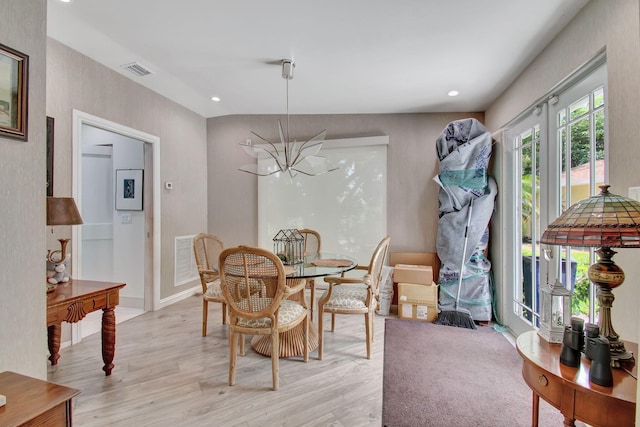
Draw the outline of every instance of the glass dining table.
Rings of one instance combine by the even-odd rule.
[[[316,279],[327,276],[340,275],[357,267],[357,260],[348,256],[329,252],[307,253],[302,263],[284,266],[287,273],[287,280],[305,280]],[[279,358],[285,358],[304,354],[304,332],[302,324],[296,327],[280,334],[280,345]],[[272,351],[271,337],[267,335],[255,335],[251,341],[251,347],[260,354],[271,357]],[[311,320],[309,326],[309,353],[318,347],[318,330]],[[288,297],[291,299],[295,299],[306,305],[304,290]],[[311,287],[315,286],[315,281],[311,281]],[[312,297],[311,304],[316,304]]]

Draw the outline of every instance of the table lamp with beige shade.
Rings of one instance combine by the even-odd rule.
[[[69,197],[47,197],[46,212],[48,226],[71,225],[76,225],[83,224],[83,222],[75,202],[73,198]],[[47,256],[47,260],[54,264],[59,263],[64,261],[66,257],[66,251],[67,245],[70,239],[66,238],[58,238],[61,246],[61,250],[48,250]]]
[[[621,363],[634,361],[633,354],[626,350],[623,342],[613,328],[611,317],[611,309],[614,300],[613,289],[621,285],[625,278],[623,270],[611,259],[616,252],[610,248],[640,248],[640,202],[610,193],[608,185],[601,185],[601,193],[576,203],[566,210],[546,228],[540,240],[544,244],[578,247],[597,247],[598,261],[588,268],[588,278],[598,287],[597,295],[599,306],[599,325],[600,335],[606,337],[609,341],[612,365],[618,368]]]

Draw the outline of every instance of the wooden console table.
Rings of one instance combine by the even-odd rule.
[[[0,377],[0,393],[6,396],[7,403],[0,408],[0,426],[45,426],[50,427],[65,426],[70,427],[72,423],[72,398],[80,394],[79,390],[62,386],[11,372],[1,372]]]
[[[521,334],[517,339],[516,347],[523,360],[522,376],[533,392],[532,415],[532,426],[538,426],[539,397],[541,397],[555,407],[559,409],[564,416],[564,426],[573,426],[576,419],[591,425],[618,427],[635,425],[636,392],[637,388],[637,370],[635,365],[626,367],[633,374],[631,375],[622,369],[613,368],[613,387],[604,387],[589,382],[590,361],[582,354],[580,367],[573,368],[560,363],[561,344],[551,344],[540,338],[535,330]],[[637,355],[637,344],[625,342],[626,349]]]
[[[110,375],[114,366],[113,361],[115,352],[116,326],[114,309],[119,303],[119,290],[124,287],[124,283],[105,282],[82,280],[70,280],[69,282],[58,284],[54,290],[47,293],[47,316],[49,359],[52,364],[56,366],[59,356],[61,325],[63,321],[73,323],[80,321],[89,313],[101,309],[103,310],[102,321],[102,354],[104,365],[103,369],[106,375]]]

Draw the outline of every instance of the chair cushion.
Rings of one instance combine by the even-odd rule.
[[[341,285],[333,286],[332,294],[329,300],[325,303],[324,307],[334,309],[362,309],[367,307],[365,303],[368,295],[368,289],[367,285],[361,284],[345,284]]]
[[[219,277],[212,282],[207,283],[207,290],[203,296],[207,299],[213,298],[218,299],[223,299],[224,297],[221,287]]]
[[[278,322],[280,326],[282,326],[290,323],[297,319],[307,311],[303,306],[296,302],[291,300],[283,300],[282,299],[278,316]],[[271,327],[271,319],[267,318],[251,319],[244,319],[240,318],[238,321],[238,326],[257,328]],[[264,306],[268,306],[271,302],[270,297],[261,299]],[[245,301],[243,305],[247,305]]]

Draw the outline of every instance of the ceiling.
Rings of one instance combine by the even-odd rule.
[[[574,16],[588,0],[321,0],[179,0],[72,0],[68,4],[58,0],[48,0],[48,35],[64,44],[205,117],[239,114],[283,114],[286,110],[286,81],[281,76],[280,59],[291,58],[296,62],[294,77],[289,84],[289,107],[291,114],[320,114],[484,111],[491,103]],[[120,67],[135,61],[154,73],[140,78]],[[449,97],[447,93],[452,90],[460,91],[458,97]],[[212,95],[222,99],[213,103]]]

